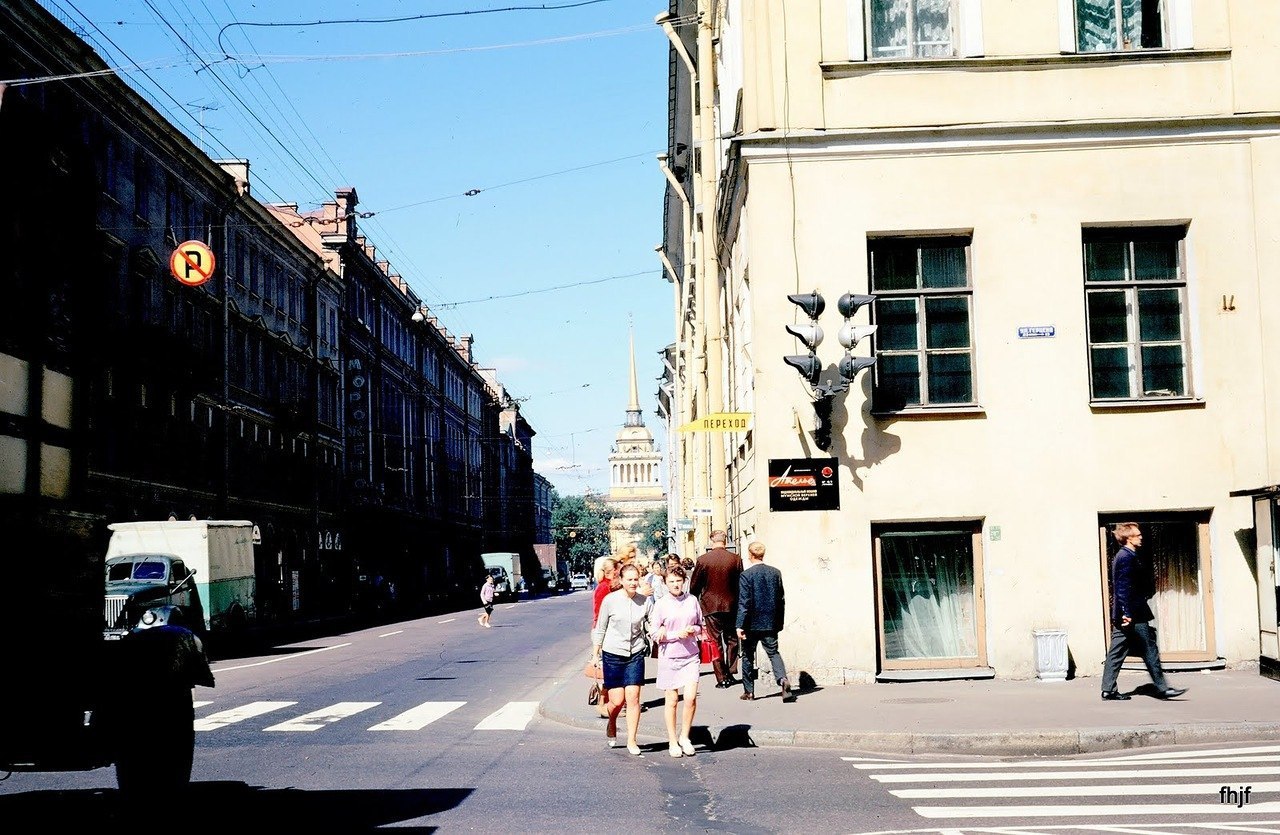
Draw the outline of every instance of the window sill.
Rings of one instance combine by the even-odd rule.
[[[1201,398],[1169,398],[1161,399],[1127,400],[1119,401],[1090,401],[1091,410],[1101,412],[1128,411],[1148,411],[1172,409],[1182,409],[1205,408],[1206,402]]]
[[[929,71],[941,69],[971,70],[1048,69],[1070,66],[1107,65],[1122,62],[1208,61],[1229,59],[1232,53],[1230,49],[1155,49],[1111,52],[1068,53],[1046,55],[974,57],[880,59],[824,62],[819,65],[825,78],[853,77],[886,71]]]
[[[886,411],[872,410],[871,414],[873,418],[878,420],[897,419],[929,419],[933,418],[954,419],[985,417],[985,408],[980,405],[955,405],[920,407],[913,407],[900,410]]]

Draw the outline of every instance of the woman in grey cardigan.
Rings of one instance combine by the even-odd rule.
[[[617,720],[626,699],[627,749],[634,756],[642,755],[637,740],[640,711],[640,693],[643,682],[652,599],[639,593],[640,571],[634,564],[628,564],[621,571],[622,587],[606,596],[601,604],[598,619],[592,633],[594,660],[602,661],[603,673],[602,688],[609,693],[608,718],[606,732],[609,748],[617,745]]]

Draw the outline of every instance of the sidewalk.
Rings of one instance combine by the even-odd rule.
[[[757,685],[755,702],[740,701],[741,686],[718,690],[707,667],[700,683],[694,743],[718,747],[793,746],[898,754],[941,753],[975,755],[1067,755],[1154,746],[1280,739],[1280,683],[1259,675],[1257,668],[1169,674],[1172,685],[1189,689],[1183,698],[1167,701],[1157,699],[1146,673],[1123,672],[1120,689],[1133,694],[1131,701],[1101,701],[1097,676],[1060,682],[998,680],[950,681],[834,686],[798,691],[795,703],[784,704],[766,669]],[[597,732],[603,741],[604,720],[585,701],[590,682],[578,672],[539,706],[541,715],[556,722]],[[648,706],[640,725],[640,743],[666,743],[661,693],[652,686],[655,661],[651,660],[641,702]]]

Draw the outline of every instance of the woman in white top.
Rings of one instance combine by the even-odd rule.
[[[644,677],[651,598],[639,593],[640,571],[634,564],[621,568],[622,588],[608,594],[602,602],[592,636],[594,658],[602,663],[603,675],[602,689],[608,692],[609,700],[606,734],[610,748],[617,746],[617,719],[626,700],[627,749],[634,756],[642,755],[637,740],[640,711],[640,693]]]

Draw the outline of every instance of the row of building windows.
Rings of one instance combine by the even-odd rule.
[[[974,41],[973,33],[961,32],[962,26],[980,18],[979,0],[865,0],[866,34],[871,58],[879,59],[942,58],[966,54],[961,44],[966,33]],[[1168,48],[1173,38],[1164,0],[1064,0],[1062,25],[1071,27],[1075,50],[1081,53],[1113,52],[1131,50]]]
[[[1190,390],[1188,363],[1187,281],[1183,264],[1185,227],[1084,229],[1081,244],[1092,401],[1156,400],[1187,397]],[[894,411],[916,407],[975,405],[973,316],[974,296],[970,256],[971,237],[874,238],[868,245],[870,288],[877,298],[874,310],[876,363],[873,402],[876,411]]]

